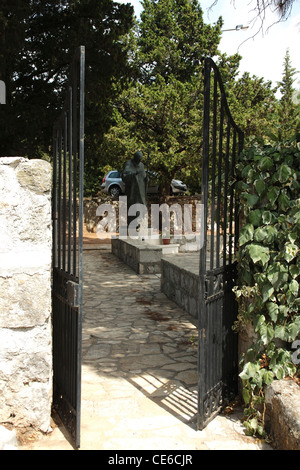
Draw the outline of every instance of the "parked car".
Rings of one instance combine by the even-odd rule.
[[[109,194],[113,197],[116,198],[125,193],[125,185],[122,179],[122,174],[117,170],[111,170],[107,174],[103,179],[101,186],[101,190]],[[172,179],[170,186],[170,190],[171,194],[183,193],[187,191],[187,185],[180,180]],[[157,194],[159,191],[159,186],[157,182],[157,174],[153,172],[149,172],[149,181],[147,191],[148,193]]]
[[[104,192],[109,193],[112,197],[116,198],[120,195],[125,193],[125,185],[123,181],[122,180],[121,173],[116,170],[112,170],[114,171],[109,171],[105,177],[104,176],[102,184],[100,189]]]
[[[171,194],[185,193],[187,190],[187,185],[182,182],[182,181],[174,179],[172,179],[171,184],[170,191],[171,189]]]

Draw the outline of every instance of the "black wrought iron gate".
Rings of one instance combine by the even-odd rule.
[[[83,220],[83,183],[84,161],[84,89],[85,49],[82,45],[76,52],[71,69],[70,78],[65,105],[62,114],[54,126],[53,145],[53,204],[52,208],[53,228],[53,279],[52,298],[53,332],[53,405],[75,443],[76,447],[80,447],[81,367],[82,293],[82,242]]]
[[[228,106],[220,74],[216,64],[208,57],[204,62],[203,154],[202,167],[202,201],[204,213],[203,222],[204,226],[203,245],[200,251],[199,304],[198,316],[199,320],[198,401],[198,428],[203,429],[220,410],[224,401],[237,391],[237,335],[231,330],[237,314],[237,306],[232,289],[235,283],[236,275],[235,250],[238,239],[239,224],[238,219],[238,204],[235,191],[235,160],[243,145],[243,134],[234,122]]]

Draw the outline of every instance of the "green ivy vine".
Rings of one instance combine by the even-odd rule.
[[[245,423],[247,434],[265,436],[264,419],[265,401],[264,394],[265,388],[275,379],[281,379],[287,376],[295,376],[299,371],[294,356],[293,344],[300,336],[300,299],[298,295],[300,278],[300,244],[299,240],[300,228],[300,141],[295,137],[288,142],[269,145],[256,144],[242,153],[237,164],[239,196],[243,213],[243,219],[239,239],[238,264],[238,283],[234,290],[239,304],[239,314],[235,329],[239,330],[248,323],[252,325],[255,337],[255,341],[242,356],[240,361],[243,399],[245,403]]]

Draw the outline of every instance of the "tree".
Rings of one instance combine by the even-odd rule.
[[[131,72],[127,64],[127,53],[121,40],[133,24],[133,8],[129,5],[118,5],[109,0],[85,0],[13,1],[3,0],[0,9],[0,24],[1,58],[0,79],[4,80],[7,86],[7,105],[0,108],[0,124],[1,128],[0,155],[27,155],[31,157],[40,157],[43,152],[48,152],[52,135],[52,125],[60,110],[65,97],[65,87],[70,63],[75,50],[81,44],[86,46],[86,128],[90,141],[86,148],[95,151],[95,141],[100,139],[109,126],[110,110],[106,104],[110,96],[116,96],[122,83]],[[87,160],[91,158],[87,149]]]
[[[299,122],[299,109],[295,103],[293,99],[295,91],[293,85],[295,81],[296,69],[292,68],[289,52],[287,49],[283,65],[283,71],[282,80],[278,83],[281,94],[279,110],[279,119],[281,138],[286,139],[290,138],[296,131],[297,121]]]
[[[150,154],[150,169],[159,173],[160,182],[165,192],[169,189],[170,181],[182,170],[194,165],[194,175],[199,174],[201,159],[201,113],[198,109],[196,95],[197,91],[194,83],[183,83],[171,76],[168,82],[158,74],[155,81],[151,86],[140,84],[133,86],[120,98],[116,112],[116,124],[105,137],[104,142],[107,149],[114,149],[114,155],[119,155],[118,162],[121,168],[136,149],[140,148],[146,157],[149,148]],[[198,158],[198,167],[193,164]]]
[[[158,74],[166,79],[171,76],[183,82],[189,81],[191,77],[200,72],[201,60],[204,56],[213,56],[218,53],[217,49],[220,39],[222,22],[221,17],[214,26],[205,24],[203,20],[203,13],[200,5],[197,0],[144,0],[142,4],[144,8],[139,26],[139,34],[137,42],[138,52],[138,60],[141,65],[142,79],[145,83],[151,82]]]
[[[278,124],[278,102],[276,95],[277,87],[272,88],[272,83],[256,76],[251,77],[249,73],[245,72],[242,77],[232,82],[229,91],[229,101],[231,111],[235,120],[243,131],[246,138],[253,136],[257,138],[265,136]]]
[[[218,46],[220,39],[221,19],[213,26],[204,24],[201,8],[197,0],[145,0],[143,4],[144,8],[135,38],[136,48],[133,55],[139,75],[137,82],[133,82],[130,88],[124,92],[116,104],[115,111],[115,119],[116,123],[105,137],[102,155],[107,153],[107,149],[114,148],[119,166],[139,147],[146,154],[150,149],[150,168],[158,173],[164,191],[168,190],[171,179],[176,175],[188,175],[194,178],[195,185],[199,190],[201,165],[203,88],[202,79],[202,56],[212,56],[218,53]],[[223,56],[224,63],[229,59]],[[107,157],[105,163],[109,162]]]

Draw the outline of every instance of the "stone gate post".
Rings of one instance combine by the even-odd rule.
[[[52,350],[51,317],[51,247],[52,241],[51,218],[51,165],[43,160],[30,160],[20,157],[2,157],[0,161],[0,424],[9,424],[14,427],[19,438],[29,433],[45,432],[49,431],[52,394]]]

